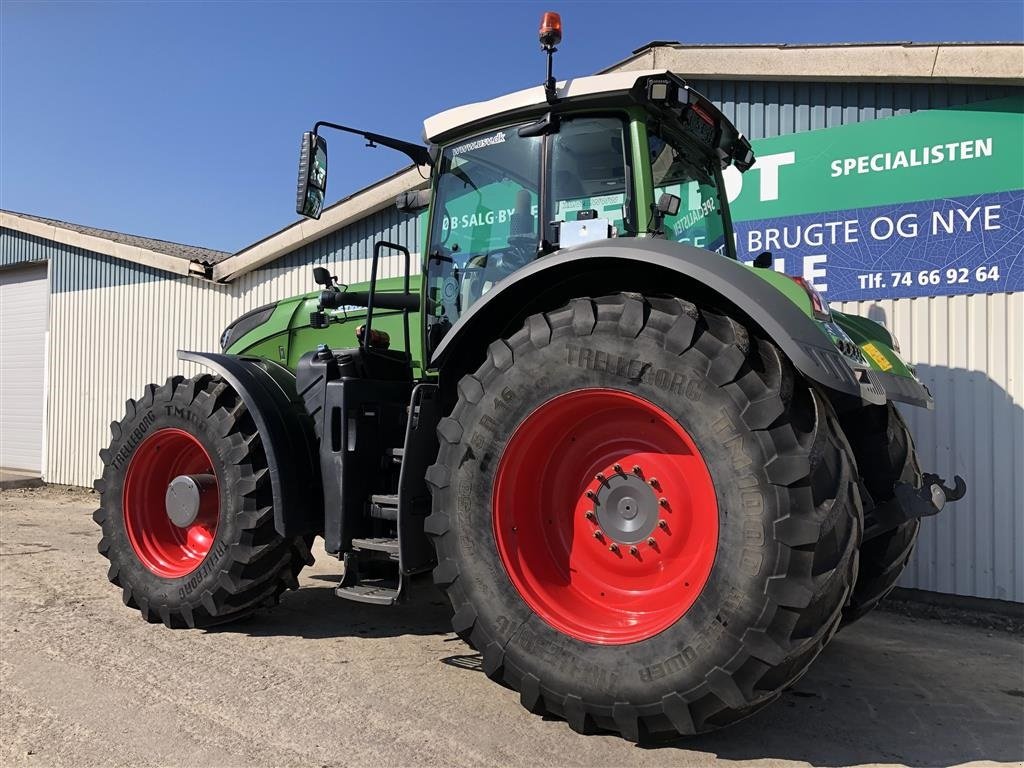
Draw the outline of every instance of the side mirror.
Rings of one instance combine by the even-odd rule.
[[[313,270],[314,280],[316,284],[329,288],[333,285],[334,280],[327,268],[317,266]]]
[[[398,211],[407,214],[415,214],[429,207],[430,199],[430,190],[412,190],[400,193],[396,198],[395,204]]]
[[[669,193],[664,193],[660,195],[657,204],[657,209],[660,214],[669,216],[673,216],[677,215],[680,207],[681,201],[680,197]]]
[[[319,219],[322,211],[326,191],[327,171],[327,144],[324,138],[312,132],[304,132],[302,138],[298,174],[296,212],[303,216],[314,219]]]

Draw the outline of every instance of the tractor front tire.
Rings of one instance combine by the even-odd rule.
[[[890,402],[883,406],[870,406],[851,412],[843,417],[842,423],[855,454],[864,487],[869,498],[864,499],[866,508],[892,500],[896,483],[907,483],[918,489],[922,484],[922,476],[913,440],[908,427],[894,404]],[[920,527],[920,519],[913,519],[862,543],[860,554],[860,566],[850,603],[844,611],[844,626],[851,624],[868,613],[895,588],[913,553]]]
[[[112,442],[101,454],[104,475],[94,484],[101,497],[94,519],[103,531],[98,551],[110,561],[108,579],[122,590],[123,602],[151,622],[162,622],[169,627],[206,627],[242,617],[260,607],[275,603],[284,590],[298,587],[297,576],[302,567],[313,562],[308,539],[285,540],[275,531],[272,499],[266,459],[258,431],[244,403],[230,385],[218,377],[204,374],[194,378],[172,377],[162,386],[148,385],[141,399],[127,401],[125,418],[111,424]],[[166,499],[171,481],[183,477],[200,479],[199,503],[190,508],[192,519],[172,519]]]
[[[526,709],[564,718],[575,731],[609,730],[635,741],[656,734],[693,734],[725,726],[760,710],[802,675],[837,629],[855,579],[862,521],[855,462],[829,403],[799,377],[777,348],[728,316],[678,299],[622,294],[597,299],[579,298],[557,311],[531,316],[513,337],[491,343],[485,363],[459,382],[455,409],[439,423],[440,455],[427,474],[434,505],[426,526],[438,552],[435,580],[451,598],[454,630],[480,653],[487,676],[517,690]]]

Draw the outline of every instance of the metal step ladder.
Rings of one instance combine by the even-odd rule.
[[[402,574],[399,567],[399,542],[397,537],[378,536],[352,539],[351,550],[344,554],[345,574],[342,582],[335,590],[337,596],[362,603],[381,605],[393,605],[398,601],[402,588]],[[397,522],[398,510],[398,494],[375,494],[370,497],[368,508],[370,518],[388,522]],[[387,450],[386,455],[401,461],[402,448]]]

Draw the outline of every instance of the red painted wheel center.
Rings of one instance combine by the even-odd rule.
[[[551,626],[577,639],[598,644],[625,644],[649,638],[670,626],[687,612],[703,589],[714,563],[718,536],[718,510],[713,482],[699,450],[687,432],[667,413],[643,398],[616,389],[586,389],[559,395],[536,409],[515,431],[499,463],[493,494],[493,523],[499,555],[514,586],[531,608]]]
[[[154,432],[139,445],[128,466],[123,487],[123,511],[128,538],[139,560],[154,574],[167,578],[179,578],[194,571],[210,552],[216,533],[219,517],[219,490],[215,481],[199,493],[198,507],[188,524],[180,527],[174,523],[169,515],[167,503],[168,489],[174,479],[183,476],[214,476],[213,464],[206,450],[194,436],[180,429],[166,428]]]

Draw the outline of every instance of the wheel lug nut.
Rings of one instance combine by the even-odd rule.
[[[619,546],[614,542],[609,545],[609,550],[614,553],[618,552]]]
[[[655,477],[651,477],[648,481],[651,486],[656,488],[659,484],[657,478]]]
[[[642,471],[640,466],[638,465],[633,465],[632,470],[633,473],[638,476],[642,476]]]
[[[663,529],[667,529],[668,526],[666,520],[662,519],[658,521],[658,526]]]
[[[606,478],[604,474],[599,472],[595,475],[595,479],[599,482],[601,483],[605,483],[606,482]]]
[[[597,497],[596,493],[595,492],[591,490],[587,490],[585,495],[590,499],[596,501]]]
[[[617,463],[613,465],[613,470],[618,474],[622,474],[623,472],[622,466]]]
[[[648,545],[652,547],[656,546],[656,541],[653,537],[649,537],[647,540]]]
[[[663,497],[662,497],[660,498],[659,499],[659,503],[662,507],[666,507],[666,509],[669,505],[667,498]]]
[[[595,539],[599,539],[599,540],[603,538],[603,532],[599,529],[594,531],[592,535]]]
[[[639,552],[639,548],[634,545],[630,547],[630,554],[634,556],[637,556]]]
[[[593,521],[596,517],[594,511],[590,510],[589,510],[585,512],[585,515],[586,519]]]

